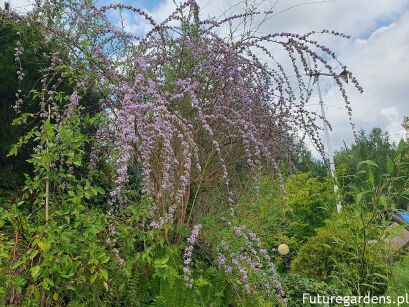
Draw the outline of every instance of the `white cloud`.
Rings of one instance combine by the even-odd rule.
[[[33,1],[31,0],[0,0],[0,7],[4,8],[5,1],[6,2],[10,3],[11,8],[16,10],[20,12],[25,12],[29,10],[32,5]]]
[[[365,90],[364,94],[360,95],[353,93],[351,97],[354,110],[354,121],[358,128],[369,129],[376,126],[389,130],[394,140],[403,134],[400,126],[403,116],[409,114],[409,62],[407,58],[409,51],[409,11],[401,16],[391,24],[380,28],[375,31],[365,40],[356,40],[347,48],[341,50],[341,56],[355,73]],[[340,145],[341,139],[351,140],[351,134],[344,129],[346,122],[341,112],[331,112],[335,126],[332,135],[335,144]],[[326,95],[326,101],[338,101],[335,89],[331,88]]]

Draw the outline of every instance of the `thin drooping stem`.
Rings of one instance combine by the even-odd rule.
[[[45,186],[45,221],[48,226],[49,216],[49,184],[50,184],[49,180],[49,176],[47,176]],[[48,122],[50,122],[51,118],[51,112],[50,105],[48,105]],[[48,145],[49,141],[48,139],[48,136],[47,134],[46,145],[46,151],[47,155],[49,151]]]

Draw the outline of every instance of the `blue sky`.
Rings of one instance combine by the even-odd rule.
[[[156,7],[162,2],[165,2],[162,0],[122,0],[118,1],[115,1],[115,3],[122,2],[120,3],[124,3],[138,7],[143,8],[147,10],[152,10]],[[106,4],[113,3],[113,1],[107,0],[98,0],[98,4],[102,5]]]

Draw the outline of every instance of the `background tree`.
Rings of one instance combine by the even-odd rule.
[[[358,162],[365,160],[371,160],[377,163],[380,167],[379,172],[386,172],[386,161],[388,156],[393,159],[396,147],[394,143],[390,138],[389,132],[384,131],[380,128],[373,128],[369,133],[363,130],[360,130],[354,143],[349,147],[346,146],[339,151],[335,153],[334,161],[337,167],[342,165],[346,167],[348,174],[354,174]]]
[[[56,42],[45,35],[36,24],[30,24],[31,20],[24,16],[11,16],[7,14],[0,14],[0,68],[2,72],[0,76],[0,189],[13,191],[24,183],[24,174],[30,173],[32,169],[27,161],[30,155],[30,146],[22,147],[17,156],[7,156],[13,144],[17,143],[18,139],[24,135],[39,123],[39,117],[34,117],[24,126],[11,124],[19,115],[14,108],[17,100],[22,99],[20,113],[39,114],[40,110],[38,99],[32,99],[30,92],[36,91],[41,92],[43,85],[41,81],[49,67],[52,54],[56,54],[68,61],[67,50],[58,48]],[[94,115],[101,110],[98,102],[100,98],[96,92],[90,89],[79,103],[83,108],[84,114]],[[61,91],[70,92],[73,86],[67,82],[58,84]],[[88,127],[87,134],[91,137],[95,135],[96,129]],[[24,75],[19,79],[18,73],[20,64]],[[52,88],[60,81],[54,79],[53,83],[47,85]],[[22,49],[21,54],[17,55],[16,49],[19,45]],[[86,149],[89,155],[90,145]]]
[[[0,68],[2,73],[0,75],[0,188],[5,189],[11,189],[22,184],[24,180],[24,173],[28,173],[30,169],[26,161],[29,156],[29,149],[23,149],[18,157],[6,157],[12,145],[16,143],[19,138],[28,131],[36,124],[35,122],[25,127],[17,126],[13,126],[12,123],[17,116],[13,108],[17,99],[16,94],[19,89],[23,93],[28,94],[31,89],[40,88],[39,80],[41,79],[41,70],[48,66],[47,60],[44,54],[50,53],[50,48],[46,43],[44,37],[35,27],[29,26],[26,23],[14,18],[9,18],[6,15],[0,14]],[[15,60],[16,56],[16,49],[18,41],[23,46],[24,52],[21,56],[21,60],[24,64],[23,72],[25,75],[23,80],[19,80],[17,75],[18,65]],[[37,103],[23,96],[24,103],[22,113],[36,113],[40,110]]]

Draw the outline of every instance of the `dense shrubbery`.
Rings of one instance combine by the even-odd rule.
[[[318,230],[317,235],[313,237],[302,247],[292,265],[292,270],[297,273],[334,285],[345,291],[351,291],[351,294],[364,294],[368,291],[378,294],[382,294],[385,290],[388,273],[387,263],[384,258],[387,258],[387,248],[377,241],[380,237],[377,229],[373,227],[373,233],[368,233],[366,238],[362,238],[363,227],[356,213],[344,211],[341,217],[337,216],[328,220],[326,225]],[[372,244],[367,242],[378,242]]]
[[[324,225],[324,221],[328,218],[335,209],[335,195],[333,191],[333,184],[330,178],[322,180],[307,173],[300,173],[298,174],[290,175],[285,179],[284,186],[285,190],[283,191],[280,186],[278,181],[268,177],[263,178],[254,183],[256,187],[252,187],[249,192],[244,194],[237,206],[238,216],[240,219],[240,223],[244,224],[255,230],[260,236],[270,247],[274,247],[283,242],[287,242],[295,251],[304,244],[307,239],[315,234],[316,228]]]
[[[400,295],[407,292],[409,288],[409,255],[406,255],[399,260],[393,264],[391,277],[388,283],[388,288],[385,295],[396,296]]]
[[[335,79],[350,111],[346,90],[327,59],[340,64],[332,52],[312,39],[315,31],[302,35],[280,33],[259,37],[248,33],[233,41],[217,34],[216,28],[261,14],[253,10],[221,21],[200,19],[199,5],[194,1],[184,2],[163,22],[158,24],[143,11],[121,4],[97,8],[90,2],[72,0],[59,3],[40,2],[30,15],[22,16],[10,11],[0,11],[1,30],[12,34],[0,43],[15,44],[12,60],[10,46],[1,52],[6,71],[14,67],[18,74],[2,89],[6,98],[3,128],[12,132],[9,138],[1,135],[1,152],[8,155],[1,158],[0,177],[4,179],[0,187],[0,305],[87,306],[250,306],[298,306],[303,292],[312,294],[381,293],[385,292],[390,256],[382,241],[388,223],[384,211],[401,202],[407,187],[407,144],[387,147],[393,153],[380,168],[374,161],[359,162],[360,153],[347,165],[338,196],[333,191],[333,178],[325,177],[323,164],[316,162],[294,138],[295,131],[304,130],[322,152],[315,115],[303,107],[312,94],[302,77],[324,67]],[[108,14],[113,10],[130,11],[146,19],[153,29],[144,38],[138,38],[111,24]],[[298,91],[289,81],[286,68],[276,62],[268,48],[277,44],[287,51],[297,78]],[[292,273],[286,275],[275,247],[285,241],[296,254]],[[336,198],[348,199],[343,214],[334,213]],[[268,66],[255,53],[256,48],[277,64]],[[362,90],[352,74],[341,64],[357,89]],[[339,161],[345,162],[346,154],[339,154]],[[336,36],[346,37],[342,33],[332,32]],[[31,59],[39,64],[28,66]]]
[[[390,271],[389,266],[393,257],[393,253],[388,245],[384,243],[384,238],[391,234],[388,227],[391,223],[388,218],[391,209],[395,209],[398,202],[407,196],[407,186],[409,182],[407,175],[407,145],[402,140],[399,145],[394,151],[395,158],[386,160],[384,174],[376,162],[369,160],[358,162],[356,172],[352,175],[348,175],[349,184],[343,187],[348,195],[353,195],[353,204],[345,204],[344,211],[340,214],[336,214],[326,221],[326,225],[318,230],[317,235],[311,238],[301,249],[293,264],[294,271],[319,280],[324,280],[356,295],[362,295],[368,292],[376,294],[381,294],[385,292]]]
[[[322,281],[318,281],[314,279],[306,277],[302,275],[294,274],[288,274],[282,276],[282,281],[289,299],[290,306],[310,306],[309,302],[303,302],[303,296],[306,292],[312,296],[320,295],[323,296],[333,296],[346,294],[342,290],[331,287],[326,282]]]

